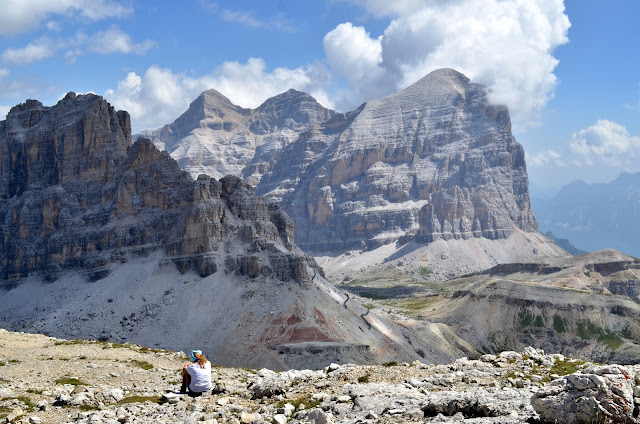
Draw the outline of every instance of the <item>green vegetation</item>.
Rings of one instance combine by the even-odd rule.
[[[371,304],[365,304],[363,305],[366,309],[371,310],[375,308],[375,305]]]
[[[553,320],[553,327],[555,331],[559,333],[563,333],[567,332],[564,322],[560,316],[556,315],[554,315]]]
[[[5,384],[10,382],[10,381],[4,378],[1,378],[0,376],[0,383]]]
[[[581,360],[563,359],[565,360],[556,360],[552,367],[550,371],[551,374],[556,374],[562,376],[574,373],[581,369],[586,362]]]
[[[373,293],[368,291],[363,291],[358,293],[361,297],[363,297],[375,300],[385,300],[390,299],[390,297]]]
[[[17,396],[15,397],[6,397],[0,398],[0,401],[14,401],[16,400],[24,404],[27,408],[32,409],[36,407],[36,405],[29,397],[25,396]]]
[[[539,315],[537,315],[534,322],[534,326],[540,328],[544,327],[544,322],[541,316]]]
[[[282,408],[287,402],[294,406],[296,410],[303,409],[301,406],[304,405],[304,409],[310,409],[315,407],[321,404],[321,401],[317,401],[312,399],[310,394],[308,395],[291,400],[284,399],[278,402],[276,405],[277,408]]]
[[[93,342],[91,341],[78,339],[74,339],[72,340],[61,340],[54,342],[54,346],[68,345],[89,344]]]
[[[425,267],[421,267],[419,271],[420,276],[424,278],[427,278],[433,274],[432,270],[429,269],[431,268]]]
[[[388,361],[390,362],[386,362],[382,364],[383,366],[388,367],[396,366],[399,364],[395,361]]]
[[[81,385],[85,386],[89,385],[85,383],[76,378],[68,377],[65,377],[57,379],[55,381],[56,384],[65,385],[65,384],[77,386]]]
[[[543,317],[540,315],[535,315],[530,311],[526,309],[521,309],[518,315],[519,322],[521,327],[527,327],[532,326],[542,328],[545,326]]]
[[[163,397],[157,396],[131,396],[123,399],[118,403],[120,404],[137,403],[143,403],[149,401],[154,403],[159,404],[163,403],[162,398]]]
[[[153,365],[150,363],[145,361],[137,360],[131,360],[132,363],[145,370],[149,370],[153,369]]]
[[[38,394],[38,395],[43,393],[43,391],[42,390],[28,389],[26,391],[27,393]]]
[[[360,383],[367,383],[369,381],[370,375],[370,374],[366,373],[368,374],[366,374],[362,376],[358,377],[357,381]]]
[[[623,343],[622,337],[608,330],[602,328],[588,320],[587,321],[578,322],[577,335],[584,340],[595,339],[613,349],[618,349]],[[629,330],[625,329],[622,333],[624,338],[624,334],[630,334]]]

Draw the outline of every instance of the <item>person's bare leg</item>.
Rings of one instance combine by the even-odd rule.
[[[180,391],[186,393],[188,388],[190,384],[190,376],[186,370],[187,369],[183,368],[182,373],[182,385]]]

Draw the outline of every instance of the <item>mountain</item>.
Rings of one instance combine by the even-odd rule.
[[[262,175],[269,170],[273,162],[278,159],[278,154],[289,144],[296,140],[300,134],[317,124],[331,118],[336,113],[323,107],[312,97],[305,93],[291,90],[270,99],[254,110],[242,108],[231,103],[225,96],[213,89],[204,92],[190,105],[189,109],[173,123],[154,131],[143,131],[139,135],[150,139],[159,149],[168,151],[181,167],[189,172],[194,178],[203,173],[218,178],[231,174],[243,177],[254,186],[260,181]]]
[[[252,187],[233,175],[217,180],[203,174],[195,181],[165,152],[160,152],[147,138],[132,143],[128,113],[115,110],[101,96],[69,94],[52,108],[32,100],[12,108],[0,127],[0,327],[67,337],[137,342],[150,346],[187,350],[194,345],[202,348],[216,363],[281,368],[296,366],[316,367],[336,361],[383,362],[396,358],[442,358],[450,353],[426,353],[423,344],[411,332],[349,300],[324,279],[321,269],[293,243],[293,221],[276,205],[254,194]]]
[[[520,231],[530,235],[537,232],[537,223],[530,207],[527,175],[523,150],[512,134],[507,107],[489,104],[485,86],[472,83],[463,75],[449,68],[432,72],[411,86],[393,95],[365,103],[353,112],[338,113],[323,108],[309,96],[292,90],[268,100],[256,110],[241,110],[216,94],[216,109],[242,112],[224,112],[229,118],[228,129],[209,130],[209,119],[195,113],[206,101],[209,91],[198,98],[181,118],[160,130],[145,133],[161,148],[165,149],[191,173],[206,172],[212,175],[231,171],[255,187],[256,192],[279,204],[295,221],[295,243],[305,251],[317,255],[326,254],[334,256],[350,251],[369,251],[394,244],[399,250],[409,242],[423,246],[438,240],[468,240],[470,245],[476,245],[478,240],[503,240]],[[547,247],[548,241],[533,242],[524,236],[522,255],[563,254]],[[203,145],[216,152],[219,163],[209,159],[209,169],[184,164],[191,160],[201,163]],[[171,142],[161,134],[176,134]],[[229,154],[232,143],[236,156]],[[258,137],[256,127],[265,134]],[[197,152],[188,154],[189,147]],[[490,263],[491,257],[483,254]]]
[[[614,248],[635,256],[640,256],[640,227],[638,223],[640,219],[640,173],[629,173],[623,172],[615,180],[608,183],[588,184],[582,181],[576,181],[565,186],[551,200],[536,200],[534,206],[542,231],[551,231],[559,237],[567,238],[579,249],[590,251],[608,248]]]

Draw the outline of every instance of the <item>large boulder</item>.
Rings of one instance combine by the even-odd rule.
[[[555,380],[535,394],[531,400],[532,405],[543,421],[560,424],[606,422],[624,423],[637,421],[633,418],[634,404],[634,380],[633,371],[628,368],[618,365],[592,366],[579,373],[571,374]]]

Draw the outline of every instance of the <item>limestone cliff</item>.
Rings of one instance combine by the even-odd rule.
[[[338,113],[323,108],[310,96],[292,90],[268,100],[256,110],[241,109],[213,89],[203,93],[177,121],[159,130],[143,133],[178,160],[182,167],[192,173],[204,172],[214,176],[227,173],[241,176],[261,194],[279,204],[295,221],[295,242],[306,251],[314,252],[371,249],[394,241],[426,243],[439,240],[479,238],[498,239],[509,237],[515,227],[525,231],[537,231],[537,224],[529,205],[528,182],[523,149],[512,136],[508,109],[488,103],[486,87],[471,82],[463,75],[450,68],[433,72],[411,86],[393,95],[368,102],[352,112]]]
[[[307,259],[293,244],[293,226],[291,220],[276,206],[253,194],[253,189],[236,177],[227,177],[219,181],[203,175],[194,182],[167,153],[160,152],[149,140],[140,139],[132,146],[128,113],[115,111],[100,97],[94,95],[78,96],[70,94],[53,108],[43,107],[39,102],[31,101],[13,108],[0,128],[0,175],[0,221],[1,275],[5,280],[23,277],[42,270],[52,277],[65,268],[81,269],[95,274],[93,278],[101,276],[100,269],[115,261],[122,261],[163,248],[184,272],[194,267],[202,277],[209,275],[221,267],[237,262],[235,258],[220,254],[228,243],[258,245],[288,259],[274,267],[267,258],[259,260],[245,259],[251,266],[239,266],[239,270],[252,275],[273,273],[302,281],[308,278],[302,265]]]
[[[262,179],[256,191],[280,203],[296,222],[296,241],[303,249],[312,251],[339,250],[364,247],[371,248],[400,239],[427,242],[442,239],[482,237],[492,239],[508,237],[515,226],[526,231],[536,231],[537,224],[529,206],[528,183],[523,149],[512,136],[508,110],[504,107],[489,105],[485,87],[473,83],[455,70],[443,69],[432,73],[399,93],[366,103],[356,111],[336,117],[306,133],[288,147],[281,160]]]

